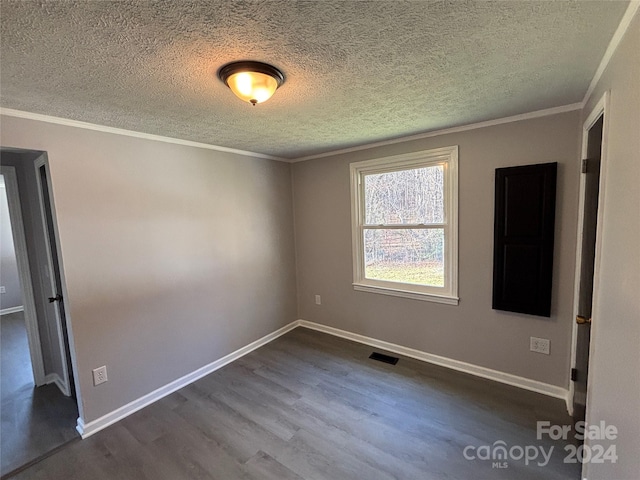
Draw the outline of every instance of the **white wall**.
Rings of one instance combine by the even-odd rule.
[[[610,92],[610,110],[608,118],[609,134],[605,155],[605,185],[601,200],[603,204],[601,257],[594,302],[587,408],[587,422],[593,425],[603,421],[618,428],[620,436],[612,442],[591,441],[591,444],[617,445],[618,463],[586,464],[584,472],[589,480],[603,479],[636,480],[640,477],[640,234],[640,56],[640,14],[636,13],[635,17],[583,111],[584,121],[606,90]]]
[[[0,142],[2,146],[46,151],[49,160],[67,290],[66,298],[75,350],[83,420],[88,423],[281,327],[296,319],[295,276],[290,171],[287,164],[208,150],[3,116]],[[94,388],[91,370],[106,364],[110,381]]]

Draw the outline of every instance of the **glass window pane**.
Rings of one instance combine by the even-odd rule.
[[[444,287],[444,229],[364,229],[365,278],[372,279],[440,287]]]
[[[427,224],[444,222],[444,170],[443,165],[436,165],[427,167],[377,174],[364,175],[365,214],[365,224],[371,225],[392,224]]]

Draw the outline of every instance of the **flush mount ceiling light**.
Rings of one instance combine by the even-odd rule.
[[[227,64],[220,68],[218,72],[218,76],[232,91],[239,98],[254,105],[261,103],[267,100],[275,93],[276,89],[284,83],[284,76],[282,72],[273,66],[261,62],[251,61],[240,61]]]

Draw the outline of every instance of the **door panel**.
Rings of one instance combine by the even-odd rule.
[[[551,301],[557,167],[557,163],[542,164],[502,168],[496,169],[495,186],[494,261],[493,295],[492,306],[496,309],[550,317]]]
[[[55,325],[54,333],[57,338],[56,344],[58,348],[56,353],[59,361],[60,369],[56,372],[59,377],[56,382],[66,396],[74,395],[73,384],[70,380],[71,367],[70,363],[68,335],[65,323],[65,315],[62,294],[62,284],[52,209],[49,180],[46,164],[36,164],[38,182],[40,190],[40,198],[47,245],[47,263],[44,267],[44,285],[48,290],[47,297],[44,301],[48,325]]]
[[[603,117],[600,118],[589,131],[587,153],[591,157],[583,161],[584,189],[584,205],[582,234],[581,255],[579,286],[578,297],[576,355],[574,394],[573,403],[575,422],[585,420],[588,372],[589,352],[591,329],[596,241],[598,204],[599,200],[599,188],[601,161],[601,152],[603,125]]]

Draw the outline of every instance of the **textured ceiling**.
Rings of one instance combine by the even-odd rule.
[[[581,101],[628,3],[592,1],[347,1],[133,1],[0,1],[1,43],[0,96],[3,107],[290,158],[543,109]],[[216,77],[216,70],[226,62],[244,59],[264,61],[281,68],[287,80],[270,101],[256,107],[240,102]]]

